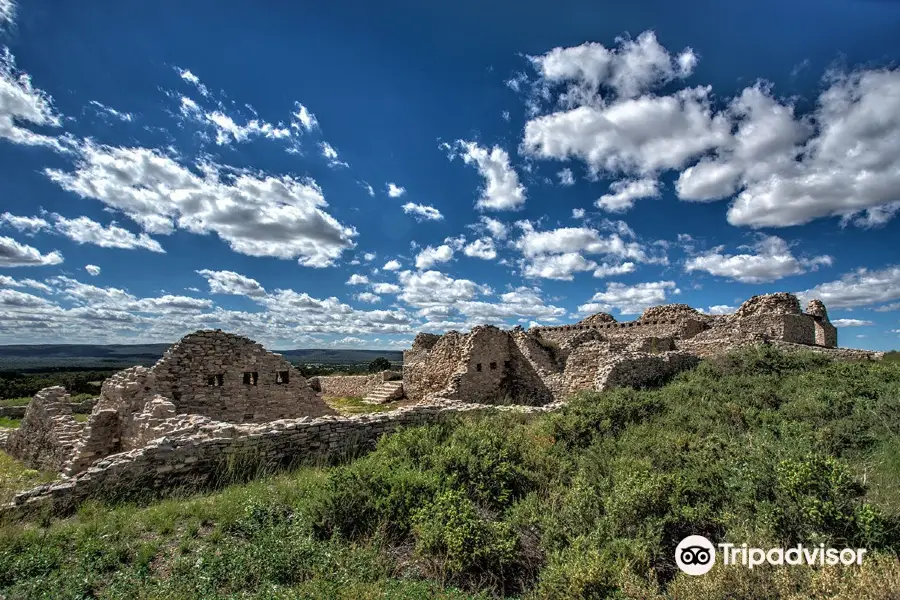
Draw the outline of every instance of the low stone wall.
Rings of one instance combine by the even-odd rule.
[[[308,380],[311,387],[322,394],[323,398],[356,397],[363,397],[386,381],[392,381],[400,378],[400,374],[392,371],[385,371],[368,375],[324,376],[313,377]]]
[[[82,473],[55,483],[43,485],[17,495],[12,503],[0,508],[0,518],[14,518],[37,510],[50,509],[56,514],[66,514],[87,498],[108,500],[155,496],[164,491],[182,488],[196,490],[214,486],[231,472],[238,472],[245,467],[253,469],[260,465],[276,468],[286,466],[296,461],[372,448],[379,437],[400,427],[424,424],[451,415],[481,411],[508,411],[528,414],[552,411],[562,407],[562,402],[536,407],[465,404],[442,399],[402,408],[386,413],[345,417],[325,417],[282,420],[260,425],[235,425],[219,422],[206,424],[185,435],[172,435],[154,440],[142,448],[104,458]]]
[[[20,419],[24,418],[27,409],[27,405],[22,406],[0,406],[0,417],[4,417],[12,419]],[[98,399],[94,398],[80,402],[75,402],[69,403],[69,407],[72,413],[89,414],[92,410]]]

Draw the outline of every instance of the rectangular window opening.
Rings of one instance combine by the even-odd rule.
[[[482,370],[482,365],[481,363],[477,363],[476,366],[476,370],[477,372],[481,372]]]
[[[276,371],[276,379],[275,384],[287,384],[289,381],[289,371]]]
[[[256,386],[258,381],[258,372],[243,372],[243,384],[246,385]]]
[[[491,362],[490,365],[489,364],[491,370],[496,370],[497,366],[497,363],[495,362]]]

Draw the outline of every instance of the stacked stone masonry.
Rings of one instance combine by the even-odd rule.
[[[262,423],[286,418],[315,417],[335,414],[290,363],[249,339],[215,330],[205,330],[190,334],[171,347],[153,367],[134,367],[120,372],[107,379],[86,423],[77,423],[72,415],[70,398],[63,388],[48,388],[40,392],[27,407],[22,424],[15,434],[10,434],[4,447],[14,456],[37,468],[59,471],[71,475],[85,470],[104,457],[142,447],[151,440],[209,422]]]
[[[797,298],[787,293],[752,297],[732,315],[710,316],[680,304],[648,308],[636,321],[620,323],[603,312],[570,326],[504,330],[480,325],[467,333],[419,334],[404,355],[402,379],[394,371],[364,376],[315,377],[307,381],[290,364],[247,339],[217,331],[200,331],[182,338],[153,368],[133,367],[108,379],[86,425],[73,421],[67,394],[60,388],[43,389],[29,405],[21,428],[5,440],[7,451],[33,466],[62,472],[62,481],[18,495],[9,511],[38,506],[69,507],[87,497],[209,485],[238,454],[276,466],[373,442],[380,435],[399,426],[424,422],[444,415],[477,410],[513,410],[526,413],[556,410],[574,393],[585,390],[603,391],[612,387],[656,385],[706,357],[749,345],[768,343],[788,351],[811,350],[841,359],[880,359],[881,353],[837,348],[837,336],[822,302],[811,301],[803,313]],[[388,401],[404,393],[408,406],[378,415],[337,417],[321,398],[345,396],[369,397],[370,401]]]
[[[321,393],[322,397],[329,398],[364,397],[386,382],[398,380],[403,376],[398,372],[387,370],[375,374],[365,375],[335,376],[318,376],[309,378],[309,385],[317,392]]]

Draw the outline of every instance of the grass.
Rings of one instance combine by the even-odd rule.
[[[469,417],[403,430],[382,439],[374,452],[333,467],[304,467],[213,492],[136,505],[84,504],[74,517],[7,524],[0,529],[0,598],[517,598],[530,599],[595,598],[678,600],[685,598],[879,600],[895,599],[900,579],[900,363],[831,363],[817,355],[784,355],[766,348],[708,361],[659,389],[580,394],[561,412],[535,417],[511,414]],[[869,551],[862,567],[717,568],[702,578],[679,574],[673,563],[674,545],[688,533],[723,541],[769,547],[805,544],[863,547]]]
[[[16,406],[27,406],[33,398],[29,396],[29,397],[12,398],[8,399],[0,400],[0,406],[5,406],[9,407]],[[96,398],[97,394],[82,393],[71,395],[71,402],[77,403]]]
[[[25,467],[21,462],[14,459],[4,452],[0,450],[0,505],[10,501],[17,491],[25,489],[54,480],[57,475],[50,473],[45,473]]]
[[[16,419],[5,417],[0,417],[0,428],[11,428],[13,429],[18,428],[21,423],[21,419]]]
[[[74,420],[77,422],[86,422],[89,418],[90,414],[80,413],[73,413]]]
[[[0,400],[0,406],[12,407],[13,406],[27,406],[30,402],[33,397],[25,397],[15,398]]]
[[[362,397],[342,397],[325,399],[325,402],[332,408],[343,415],[352,415],[378,413],[391,411],[404,404],[401,402],[391,402],[383,404],[372,404],[364,402]]]

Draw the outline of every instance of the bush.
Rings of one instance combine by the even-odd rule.
[[[424,557],[436,559],[441,568],[454,576],[484,574],[492,575],[497,581],[502,581],[505,572],[515,564],[517,556],[517,538],[509,524],[492,519],[486,511],[480,511],[473,502],[458,490],[448,490],[437,496],[434,502],[419,510],[413,518],[413,530],[415,535],[417,552]]]
[[[383,357],[378,357],[369,363],[368,370],[371,373],[378,373],[386,370],[390,370],[392,366],[389,360]]]
[[[356,539],[381,532],[387,539],[397,541],[409,533],[413,514],[422,506],[429,504],[440,487],[440,480],[432,473],[424,472],[399,463],[364,459],[350,466],[340,468],[331,474],[325,488],[311,506],[314,530],[321,539],[337,534],[347,539]]]
[[[865,490],[842,463],[834,458],[811,455],[801,460],[784,460],[777,465],[775,495],[778,512],[777,530],[783,534],[788,544],[820,540],[862,547],[869,547],[883,545],[884,523],[876,508],[861,501]]]

